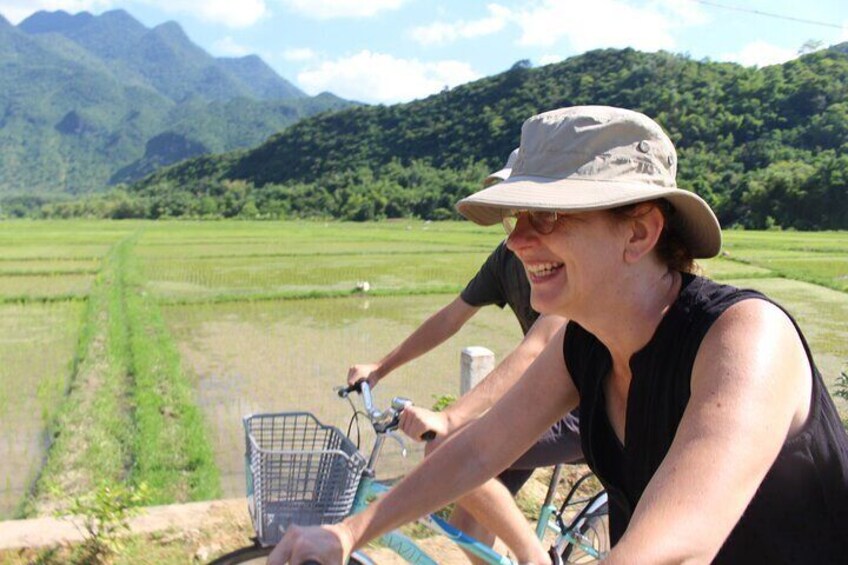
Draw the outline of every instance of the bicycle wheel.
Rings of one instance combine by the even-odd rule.
[[[264,547],[257,545],[244,547],[222,556],[209,563],[208,565],[225,565],[248,564],[253,564],[257,565],[266,563],[268,557],[274,546]]]
[[[207,565],[235,565],[239,564],[264,565],[267,561],[269,555],[273,549],[273,546],[265,547],[253,546],[241,548],[218,558]],[[348,560],[348,565],[375,565],[368,557],[363,554],[357,552]]]
[[[582,565],[600,562],[600,560],[587,550],[590,548],[602,558],[609,552],[608,509],[606,493],[598,493],[588,504],[585,512],[581,513],[572,526],[573,530],[579,533],[580,544],[569,543],[563,550],[562,559],[564,564],[578,564]]]

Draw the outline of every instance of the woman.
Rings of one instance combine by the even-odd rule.
[[[609,107],[574,107],[536,115],[523,125],[520,155],[510,179],[459,202],[459,212],[484,226],[502,219],[511,231],[507,243],[524,264],[531,284],[531,303],[538,312],[560,314],[570,320],[512,390],[489,412],[439,448],[384,499],[344,523],[321,528],[292,528],[272,555],[271,563],[315,561],[339,564],[350,551],[378,535],[454,499],[503,469],[564,413],[580,403],[582,444],[587,461],[611,494],[610,525],[614,546],[607,563],[779,563],[842,562],[848,545],[848,439],[798,327],[787,313],[758,293],[727,287],[689,273],[693,258],[713,256],[719,252],[721,233],[714,215],[700,197],[675,187],[676,153],[659,126],[642,114]],[[520,561],[549,562],[537,549],[517,542],[512,548]],[[521,539],[501,532],[502,539]]]

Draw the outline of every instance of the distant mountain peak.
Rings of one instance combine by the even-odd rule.
[[[152,28],[152,32],[165,37],[169,37],[185,41],[190,41],[180,24],[175,21],[167,21]]]
[[[126,21],[138,22],[139,21],[130,14],[130,13],[123,9],[114,9],[102,13],[99,18],[106,19],[114,19]]]
[[[83,11],[73,15],[62,10],[52,11],[42,11],[36,12],[24,20],[18,25],[19,29],[31,34],[50,33],[66,33],[75,31],[89,24],[95,17],[91,13]]]

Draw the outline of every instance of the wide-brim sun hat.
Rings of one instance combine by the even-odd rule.
[[[671,223],[696,259],[716,256],[721,249],[721,230],[717,218],[707,203],[695,193],[676,187],[677,156],[673,144],[658,124],[643,114],[634,111],[604,106],[578,106],[559,109],[530,117],[522,126],[520,149],[507,179],[461,200],[456,207],[463,216],[481,225],[500,223],[506,210],[556,211],[570,213],[607,209],[660,198],[666,199],[675,208]]]
[[[510,154],[503,168],[490,174],[484,179],[482,184],[484,188],[505,180],[511,175],[512,169],[519,153],[519,148],[515,148]]]

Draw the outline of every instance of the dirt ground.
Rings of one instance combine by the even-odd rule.
[[[131,534],[121,554],[110,561],[115,564],[138,563],[155,565],[206,563],[220,555],[250,544],[253,532],[244,498],[144,508],[143,512],[131,521]],[[0,521],[0,565],[19,565],[37,562],[46,564],[71,563],[74,549],[83,539],[83,528],[81,520],[48,517],[28,520]],[[424,551],[444,565],[456,565],[469,563],[463,553],[444,537],[434,536],[416,540]],[[544,495],[550,475],[549,470],[539,470],[519,494],[519,504],[529,516],[536,510]],[[371,546],[365,552],[379,565],[398,565],[406,563],[388,549]],[[569,466],[565,483],[570,484],[585,468],[581,466]],[[501,553],[507,550],[499,546]]]

